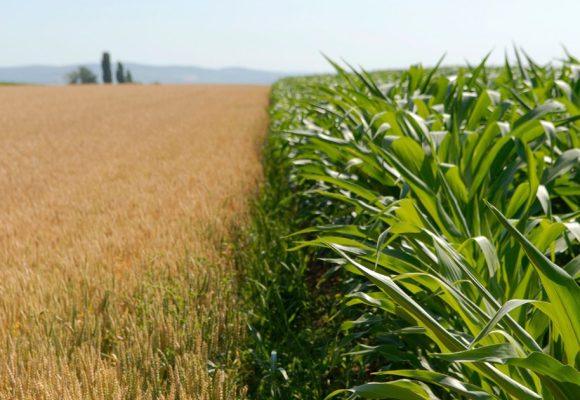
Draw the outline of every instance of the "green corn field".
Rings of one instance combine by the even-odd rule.
[[[271,104],[272,133],[265,156],[266,182],[254,221],[253,261],[247,291],[255,307],[250,326],[253,337],[254,381],[249,390],[260,398],[321,398],[420,399],[576,399],[580,397],[580,222],[580,62],[569,54],[561,64],[542,66],[518,50],[502,67],[487,67],[485,58],[479,65],[456,68],[424,68],[418,65],[401,72],[372,73],[334,63],[336,76],[285,79],[274,85]]]

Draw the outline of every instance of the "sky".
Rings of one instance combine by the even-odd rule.
[[[159,65],[193,65],[214,68],[235,66],[285,72],[319,72],[331,70],[320,53],[370,69],[401,68],[416,63],[432,66],[446,52],[445,64],[462,64],[466,61],[476,62],[492,50],[491,62],[499,63],[514,43],[522,47],[538,62],[549,62],[563,56],[562,44],[574,55],[580,56],[580,0],[462,0],[212,0],[0,0],[0,66],[35,65],[61,65],[99,62],[103,50],[111,51],[113,60]]]

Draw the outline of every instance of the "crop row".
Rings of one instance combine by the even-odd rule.
[[[485,63],[452,71],[414,67],[399,73],[373,74],[353,69],[347,71],[334,62],[338,77],[284,80],[274,88],[273,115],[284,114],[275,142],[291,163],[286,175],[293,195],[298,198],[294,218],[300,221],[303,229],[292,237],[295,252],[314,252],[319,259],[308,266],[323,269],[316,291],[328,285],[341,298],[336,315],[358,315],[341,322],[342,334],[357,338],[351,348],[334,349],[353,360],[351,367],[364,370],[368,381],[335,391],[333,395],[353,394],[368,398],[426,399],[434,398],[573,399],[580,393],[580,290],[577,283],[580,271],[580,64],[570,55],[560,66],[541,66],[516,52],[517,63],[499,68],[487,68]]]

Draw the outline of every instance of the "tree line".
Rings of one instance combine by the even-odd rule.
[[[93,84],[98,83],[98,78],[87,66],[80,66],[66,76],[69,84]],[[102,75],[102,82],[105,84],[113,84],[113,73],[111,63],[110,52],[103,52],[101,63]],[[134,83],[131,71],[125,68],[121,62],[117,62],[115,74],[117,84]]]

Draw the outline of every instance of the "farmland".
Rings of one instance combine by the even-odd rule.
[[[3,153],[0,168],[0,361],[0,399],[324,399],[576,399],[580,390],[580,288],[580,61],[568,55],[560,65],[540,65],[518,50],[501,66],[475,65],[427,68],[417,64],[405,70],[370,73],[333,63],[335,74],[281,79],[272,88],[227,86],[7,87],[0,90],[0,143]]]
[[[337,76],[286,79],[277,83],[272,90],[271,122],[272,132],[265,154],[265,184],[255,216],[249,254],[249,292],[255,304],[250,324],[254,339],[255,362],[250,388],[257,398],[318,398],[429,399],[433,398],[522,399],[575,399],[580,392],[579,353],[579,314],[580,194],[580,63],[571,57],[560,67],[538,65],[519,52],[501,68],[482,64],[453,69],[415,67],[399,72],[372,74],[335,65]]]
[[[236,286],[228,242],[232,222],[245,220],[248,199],[255,191],[260,175],[259,148],[267,126],[268,87],[208,86],[39,87],[25,86],[0,89],[0,258],[0,399],[144,399],[161,398],[228,399],[242,396],[235,373],[239,362],[236,346],[244,332],[243,316],[236,312]]]

